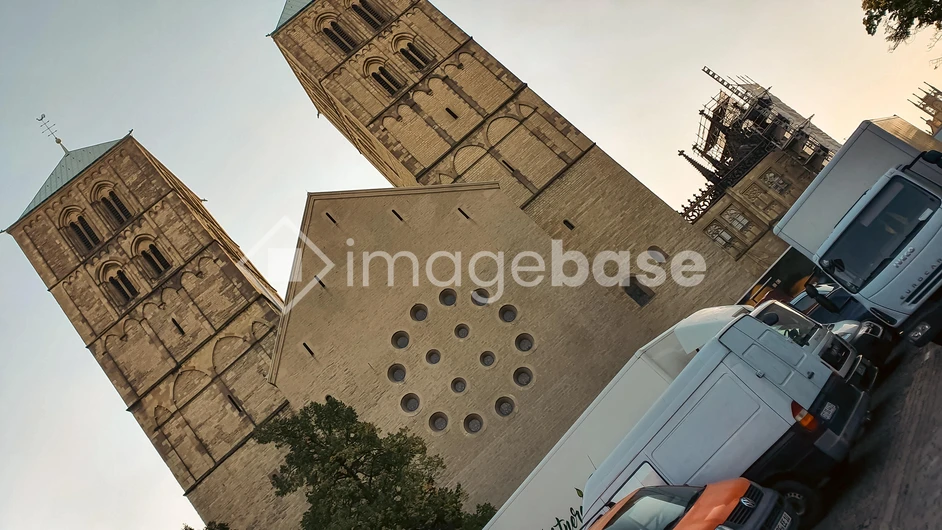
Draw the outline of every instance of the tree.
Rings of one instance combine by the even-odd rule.
[[[221,523],[211,522],[206,525],[205,530],[231,530],[227,524]],[[188,525],[184,524],[182,530],[195,530]]]
[[[865,12],[863,23],[869,35],[875,35],[881,25],[885,25],[886,39],[894,48],[908,39],[920,30],[932,26],[936,28],[937,32],[942,32],[942,1],[938,0],[862,0],[862,7]]]
[[[473,514],[462,511],[462,503],[466,495],[458,484],[454,489],[435,484],[444,469],[442,458],[428,454],[425,442],[405,429],[383,436],[373,424],[361,421],[352,408],[329,396],[325,403],[311,403],[292,415],[276,418],[256,430],[256,439],[262,443],[271,443],[287,452],[284,463],[271,481],[279,497],[301,490],[311,505],[302,518],[302,530],[349,530],[365,528],[381,530],[480,530],[496,511],[489,504],[479,505]]]

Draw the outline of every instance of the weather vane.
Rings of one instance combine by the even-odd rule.
[[[60,146],[66,155],[70,153],[68,149],[64,146],[61,139],[57,135],[56,124],[50,125],[48,120],[46,119],[46,115],[42,114],[37,120],[48,136],[54,138],[56,143]]]

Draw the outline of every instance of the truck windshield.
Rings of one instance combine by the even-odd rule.
[[[893,178],[859,214],[821,259],[819,265],[850,292],[856,293],[889,264],[938,208],[940,203],[939,198],[904,178],[898,176]]]
[[[671,487],[642,488],[625,504],[621,508],[605,527],[605,530],[669,530],[675,526],[696,500],[703,488],[684,486],[673,486]]]
[[[772,304],[757,315],[756,318],[767,325],[772,329],[800,346],[807,346],[810,340],[821,326],[804,315],[784,305]]]

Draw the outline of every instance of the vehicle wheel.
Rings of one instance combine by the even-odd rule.
[[[785,480],[774,484],[772,488],[780,493],[790,505],[798,516],[800,521],[799,529],[811,529],[823,516],[824,511],[822,495],[819,489],[810,487],[803,483],[792,480]]]

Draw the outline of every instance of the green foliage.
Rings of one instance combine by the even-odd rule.
[[[277,418],[257,429],[255,438],[262,443],[271,443],[287,452],[284,463],[271,480],[277,495],[284,496],[299,490],[305,494],[310,505],[302,520],[303,530],[349,530],[367,528],[378,530],[480,530],[495,512],[491,505],[478,506],[474,514],[463,513],[462,504],[465,495],[460,486],[453,488],[439,487],[435,482],[445,468],[441,457],[428,455],[425,441],[404,429],[384,436],[371,424],[360,421],[353,408],[329,397],[325,403],[311,403],[293,415]]]
[[[221,523],[211,522],[206,525],[205,530],[231,530],[227,524]],[[195,530],[188,525],[184,525],[182,530]]]
[[[865,12],[863,23],[869,35],[875,35],[881,25],[885,25],[886,38],[894,47],[905,41],[922,29],[932,26],[938,31],[942,31],[942,1],[938,0],[862,0],[862,7]]]

